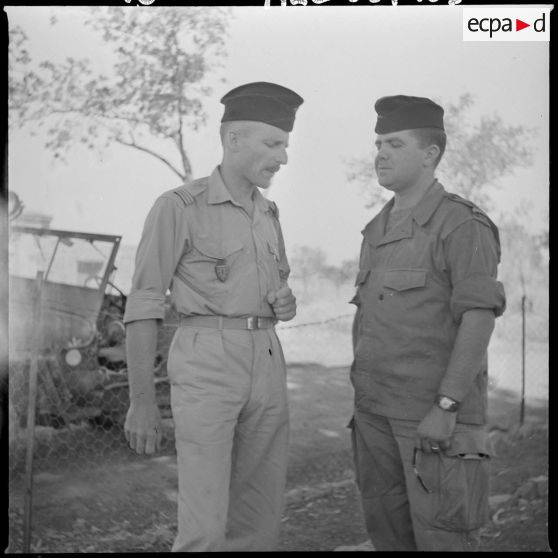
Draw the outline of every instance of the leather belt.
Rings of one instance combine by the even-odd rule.
[[[250,316],[246,318],[232,318],[220,316],[180,316],[180,326],[194,326],[207,327],[217,329],[240,329],[247,330],[266,329],[274,327],[277,321],[275,318]]]

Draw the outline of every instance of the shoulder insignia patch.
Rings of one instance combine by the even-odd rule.
[[[191,205],[194,201],[194,196],[184,188],[180,188],[180,189],[174,191],[174,194],[178,196],[181,199],[185,206]]]
[[[196,196],[203,191],[204,191],[206,186],[202,181],[201,185],[197,180],[196,182],[190,183],[180,187],[171,192],[178,197],[186,207],[194,203]]]

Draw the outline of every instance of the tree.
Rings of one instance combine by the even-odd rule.
[[[499,269],[499,276],[505,286],[508,301],[517,303],[512,310],[518,310],[518,302],[524,294],[528,297],[531,303],[537,299],[547,300],[548,284],[548,261],[546,253],[546,240],[548,236],[548,230],[536,234],[529,231],[524,224],[528,222],[530,206],[526,205],[516,209],[513,214],[500,217],[499,228],[501,241],[502,259]]]
[[[437,175],[451,190],[476,203],[486,210],[491,210],[490,189],[498,187],[502,179],[513,172],[519,167],[529,167],[532,163],[532,150],[529,143],[536,130],[522,126],[506,125],[498,115],[483,116],[477,121],[473,121],[469,112],[475,103],[471,94],[463,94],[456,104],[442,104],[445,108],[445,127],[448,137],[446,151],[437,170]],[[367,207],[375,207],[386,201],[392,195],[383,189],[370,187],[374,180],[374,164],[371,158],[358,158],[349,161],[348,180],[359,183],[370,193]]]
[[[323,277],[331,281],[335,285],[337,292],[341,286],[349,282],[353,284],[359,268],[359,258],[349,259],[345,260],[338,266],[327,265],[323,267],[321,273]]]
[[[192,166],[187,154],[187,129],[197,130],[207,120],[201,100],[212,91],[206,82],[208,75],[221,65],[224,55],[229,9],[213,7],[153,7],[146,9],[123,7],[90,7],[85,24],[101,35],[114,61],[112,75],[107,76],[95,71],[91,60],[68,57],[62,65],[43,60],[38,66],[33,64],[25,48],[27,37],[19,27],[10,28],[9,63],[9,102],[10,126],[20,128],[30,124],[46,130],[46,147],[60,160],[77,141],[89,148],[105,149],[115,142],[155,157],[185,181],[192,177]]]
[[[322,274],[326,266],[327,256],[323,249],[306,246],[295,247],[293,256],[289,258],[290,264],[292,271],[292,278],[297,279],[302,279],[305,294],[307,293],[308,281],[312,278],[319,278]]]

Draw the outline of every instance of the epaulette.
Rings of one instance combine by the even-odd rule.
[[[490,219],[486,213],[475,204],[469,200],[466,199],[456,194],[452,193],[446,192],[446,196],[453,201],[463,204],[470,208],[475,215],[480,215],[484,217],[490,221]]]
[[[498,244],[500,243],[499,232],[497,227],[487,214],[474,203],[456,194],[452,193],[446,192],[446,196],[453,201],[464,205],[470,208],[473,214],[473,217],[478,221],[491,228],[497,240]]]
[[[206,189],[206,184],[200,181],[196,181],[191,183],[186,184],[176,189],[172,190],[172,194],[176,195],[183,203],[186,206],[193,204],[195,200],[195,197]]]

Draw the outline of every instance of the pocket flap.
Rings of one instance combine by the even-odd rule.
[[[426,284],[426,279],[427,271],[420,269],[393,269],[385,272],[383,285],[391,289],[399,291],[409,290],[410,289],[424,287]]]
[[[486,432],[482,430],[474,431],[456,432],[452,438],[450,448],[443,452],[448,456],[455,457],[459,457],[471,459],[481,459],[491,457],[494,453],[491,442]]]
[[[358,286],[363,284],[367,279],[370,273],[370,270],[359,270],[355,281],[355,286]]]
[[[235,253],[243,249],[243,245],[235,241],[224,246],[220,246],[210,239],[201,237],[196,237],[193,244],[194,248],[203,255],[211,259],[218,260],[225,259]]]

